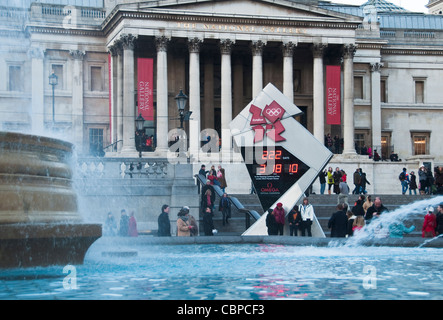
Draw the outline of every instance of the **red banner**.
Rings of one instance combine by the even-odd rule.
[[[147,121],[154,121],[153,86],[153,59],[149,58],[138,58],[138,113]]]
[[[109,126],[110,142],[113,143],[113,131],[114,129],[112,125],[113,113],[113,89],[112,82],[113,84],[112,69],[112,59],[111,54],[108,54],[108,71],[109,91]]]
[[[326,99],[327,115],[326,119],[328,125],[341,125],[341,70],[340,66],[326,66]]]

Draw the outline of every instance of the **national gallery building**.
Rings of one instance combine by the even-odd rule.
[[[304,0],[166,0],[152,1],[130,0],[19,0],[5,0],[0,7],[0,123],[0,130],[43,133],[46,129],[52,129],[76,144],[81,155],[113,157],[139,157],[165,158],[171,144],[178,139],[170,130],[184,127],[189,155],[201,153],[201,146],[210,139],[219,140],[221,153],[233,150],[228,124],[268,83],[272,83],[304,112],[296,118],[319,140],[324,141],[327,135],[341,139],[331,150],[345,158],[356,157],[368,148],[377,150],[382,158],[388,159],[393,151],[401,159],[443,165],[443,84],[443,1],[430,0],[428,7],[432,14],[412,13],[385,0],[373,0],[359,6],[337,4],[332,1]],[[176,98],[181,92],[187,96],[185,110],[179,110]]]

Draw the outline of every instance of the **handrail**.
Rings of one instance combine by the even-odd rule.
[[[109,148],[112,147],[116,147],[118,143],[123,142],[123,140],[119,140],[107,146],[102,148],[103,150],[104,151]]]
[[[246,209],[240,201],[235,197],[233,197],[229,196],[229,197],[231,204],[235,206],[239,211],[244,213],[248,215],[256,220],[258,220],[261,216],[257,211],[253,210]],[[199,184],[206,185],[207,180],[204,176],[200,174],[193,175],[197,180]],[[223,196],[223,192],[221,188],[217,185],[213,185],[213,187],[217,194],[221,197]],[[199,188],[199,193],[200,191],[200,186]]]

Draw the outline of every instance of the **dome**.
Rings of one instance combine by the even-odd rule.
[[[402,13],[400,12],[408,13],[409,11],[388,1],[382,0],[370,0],[360,6],[360,8],[364,8],[366,6],[371,5],[376,7],[378,13],[379,12],[391,12]]]

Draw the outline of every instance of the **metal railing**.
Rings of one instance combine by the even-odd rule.
[[[103,151],[107,152],[106,150],[110,148],[112,152],[116,152],[117,151],[117,147],[118,143],[122,143],[123,141],[124,140],[119,140],[105,147],[103,147]]]
[[[246,222],[246,229],[248,229],[251,225],[251,218],[255,219],[256,222],[261,216],[258,212],[254,210],[250,210],[244,207],[242,203],[235,197],[229,196],[230,201],[233,206],[240,212],[245,214]],[[200,195],[201,186],[207,185],[206,184],[207,179],[203,175],[197,174],[193,176],[196,178],[198,188],[198,192]],[[212,186],[219,197],[223,197],[223,192],[221,188],[216,185]]]

